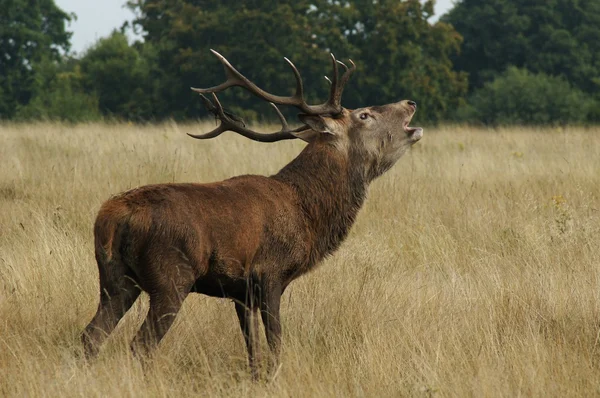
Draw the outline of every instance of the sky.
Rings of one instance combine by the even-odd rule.
[[[100,38],[108,36],[114,28],[118,29],[126,20],[131,20],[133,16],[132,12],[124,7],[125,0],[55,0],[55,2],[60,8],[69,13],[74,12],[77,16],[77,21],[72,21],[67,30],[73,32],[72,41],[72,50],[80,54],[82,53]],[[435,14],[438,16],[446,12],[452,5],[453,0],[437,0]]]

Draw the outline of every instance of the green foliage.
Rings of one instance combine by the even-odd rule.
[[[61,51],[68,51],[70,45],[69,41],[71,34],[65,30],[65,22],[71,20],[72,16],[66,13],[56,6],[53,0],[0,0],[0,56],[0,119],[12,118],[19,107],[29,103],[33,95],[33,88],[36,79],[35,75],[39,65],[47,59],[59,61]]]
[[[382,0],[374,8],[372,0],[348,2],[312,1],[184,1],[139,0],[128,3],[140,15],[136,22],[145,32],[145,42],[157,48],[159,68],[162,72],[159,91],[160,99],[166,106],[156,113],[162,117],[197,117],[205,114],[201,104],[189,90],[189,86],[210,87],[224,79],[222,68],[209,51],[211,47],[225,55],[239,70],[265,89],[281,94],[291,94],[295,86],[292,73],[282,60],[284,56],[292,59],[303,75],[306,97],[312,101],[324,100],[329,90],[322,76],[330,71],[328,53],[333,50],[340,58],[353,57],[358,63],[359,70],[352,79],[344,98],[344,106],[351,107],[385,103],[405,98],[415,99],[427,110],[418,117],[437,121],[455,110],[466,92],[466,75],[454,72],[449,57],[458,51],[461,39],[447,23],[428,24],[427,20],[433,14],[433,2]],[[220,94],[224,104],[239,114],[241,109],[253,111],[245,115],[264,114],[269,108],[244,92]]]
[[[204,87],[213,86],[225,78],[221,66],[208,49],[213,48],[224,54],[244,73],[262,87],[288,95],[295,86],[293,76],[283,60],[284,55],[290,57],[307,77],[313,67],[310,60],[321,59],[326,66],[327,59],[309,45],[310,41],[308,20],[303,14],[310,3],[292,2],[185,1],[181,0],[169,2],[157,0],[144,0],[131,5],[140,15],[137,22],[145,31],[145,45],[150,44],[156,49],[158,65],[161,71],[157,94],[161,104],[156,107],[156,116],[179,118],[205,116],[201,101],[190,91],[189,86]],[[242,90],[220,94],[225,106],[231,106],[236,113],[249,109],[262,112],[270,109]],[[312,84],[306,86],[308,97],[314,96]],[[320,75],[319,82],[325,89],[325,82]]]
[[[480,121],[487,124],[498,125],[536,125],[582,123],[587,121],[593,108],[598,105],[590,96],[573,87],[563,78],[549,76],[543,73],[534,74],[526,70],[510,67],[506,72],[474,92],[470,100],[471,105],[462,115],[467,121]]]
[[[87,94],[82,88],[82,75],[78,66],[72,71],[61,71],[55,62],[48,60],[44,60],[39,64],[32,88],[33,96],[29,104],[17,108],[15,118],[19,120],[57,120],[73,122],[98,120],[101,116],[98,110],[98,99],[93,95]]]
[[[591,94],[598,93],[600,88],[600,0],[461,0],[442,20],[452,24],[464,38],[461,54],[454,59],[457,68],[469,73],[471,90],[479,88],[510,66],[525,68],[533,72],[563,77],[576,87]]]
[[[94,93],[97,97],[100,110],[105,115],[117,118],[134,120],[151,118],[153,109],[152,97],[151,95],[153,86],[152,67],[154,57],[151,45],[141,46],[129,46],[125,34],[115,31],[109,37],[100,39],[94,46],[87,51],[79,63],[82,75],[82,83],[87,92]]]
[[[53,0],[0,0],[0,118],[79,120],[92,120],[103,117],[131,120],[189,119],[207,116],[202,103],[189,87],[211,87],[225,80],[222,67],[208,49],[216,49],[259,86],[275,94],[291,95],[295,88],[294,77],[282,57],[291,58],[303,76],[306,99],[312,103],[322,102],[330,91],[322,75],[331,73],[329,53],[333,51],[340,59],[353,58],[359,67],[345,91],[343,103],[348,109],[412,98],[419,103],[418,120],[433,122],[448,120],[493,124],[543,124],[600,122],[600,1],[594,0],[461,0],[441,21],[431,24],[434,0],[368,0],[342,1],[320,0],[244,0],[130,0],[127,5],[138,15],[133,27],[142,31],[145,40],[130,45],[122,31],[101,39],[79,59],[68,58],[70,33],[65,31],[65,23],[73,17],[56,7]],[[235,88],[218,95],[228,111],[248,119],[274,119],[273,110],[244,90]],[[294,109],[282,110],[288,116],[298,112]]]
[[[433,14],[433,1],[396,1],[388,0],[378,1],[375,7],[373,0],[360,0],[351,2],[324,2],[323,8],[311,13],[311,25],[319,30],[319,45],[324,48],[341,48],[359,61],[360,71],[353,86],[357,88],[348,94],[348,103],[350,107],[390,102],[409,97],[422,105],[418,118],[435,121],[445,118],[454,113],[457,107],[462,104],[467,91],[467,74],[454,72],[450,57],[458,53],[462,39],[449,24],[441,22],[431,24],[427,21]]]

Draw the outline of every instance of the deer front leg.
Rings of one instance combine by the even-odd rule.
[[[258,315],[256,311],[256,307],[253,306],[251,302],[247,304],[236,302],[235,307],[240,325],[246,344],[248,355],[249,366],[251,371],[252,380],[258,380],[259,373],[258,370],[258,364],[260,361],[260,357],[258,347]]]
[[[269,364],[269,373],[276,371],[279,365],[281,348],[281,334],[280,311],[280,304],[282,292],[280,285],[272,285],[263,288],[262,295],[260,302],[261,317],[264,325],[267,342],[271,352]]]

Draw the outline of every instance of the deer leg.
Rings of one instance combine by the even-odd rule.
[[[171,326],[185,299],[189,292],[189,288],[183,293],[175,291],[163,292],[165,291],[150,293],[150,306],[147,317],[134,339],[131,347],[134,355],[141,357],[151,353],[157,346],[168,330]]]
[[[282,290],[278,285],[274,286],[269,286],[263,289],[260,304],[261,317],[264,325],[267,342],[271,353],[269,363],[269,372],[276,370],[279,365],[281,346],[281,334],[280,311],[280,305]]]
[[[119,321],[131,307],[139,296],[141,291],[134,281],[128,277],[126,275],[118,281],[118,286],[101,286],[100,302],[96,313],[94,317],[85,329],[82,335],[82,341],[84,348],[86,358],[91,359],[97,355],[101,344],[110,334],[115,328]]]
[[[258,365],[260,362],[260,358],[258,344],[258,315],[255,306],[243,304],[244,303],[235,302],[235,307],[242,332],[245,340],[248,356],[249,366],[251,370],[251,375],[253,380],[258,380],[259,373],[258,370]]]

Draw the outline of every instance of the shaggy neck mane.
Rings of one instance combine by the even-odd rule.
[[[296,158],[273,177],[292,186],[297,192],[300,205],[306,219],[312,243],[311,257],[309,266],[313,266],[320,260],[337,249],[346,237],[366,197],[367,181],[361,168],[352,167],[352,158],[332,146],[321,142],[316,142],[308,145]]]

